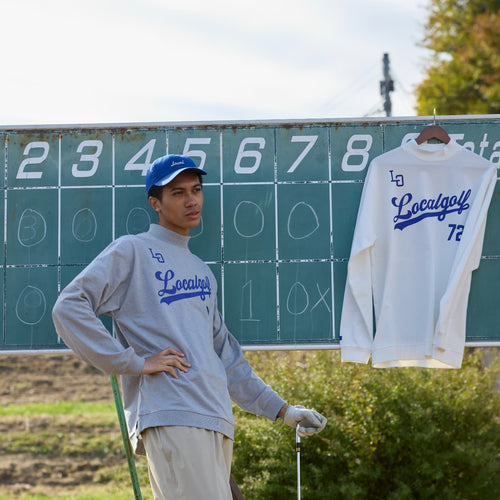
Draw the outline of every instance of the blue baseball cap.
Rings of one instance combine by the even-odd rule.
[[[180,173],[186,170],[193,170],[196,174],[206,175],[205,171],[198,167],[190,157],[181,155],[170,154],[159,158],[154,161],[149,168],[146,174],[146,191],[148,192],[153,185],[160,186],[164,186],[170,182]]]

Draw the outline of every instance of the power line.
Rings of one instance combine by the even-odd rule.
[[[415,102],[414,100],[415,98],[413,93],[408,91],[405,87],[401,80],[395,75],[393,76],[395,83],[396,81],[398,92],[398,96],[404,100],[404,101],[408,107],[413,108],[415,107]]]
[[[376,114],[381,113],[384,111],[384,103],[381,99],[377,104],[372,107],[368,112],[363,115],[363,117],[375,116]]]
[[[365,88],[371,84],[376,63],[360,74],[348,85],[341,90],[326,102],[320,106],[319,111],[324,112],[322,111],[328,112],[343,100],[351,100],[354,94]]]

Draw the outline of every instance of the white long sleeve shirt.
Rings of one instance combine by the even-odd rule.
[[[371,354],[373,367],[381,368],[407,366],[435,368],[460,368],[464,352],[466,315],[472,271],[479,266],[487,214],[497,176],[496,168],[492,163],[452,141],[447,144],[418,144],[413,140],[374,159],[369,166],[361,199],[351,251],[340,328],[342,361],[368,363]]]

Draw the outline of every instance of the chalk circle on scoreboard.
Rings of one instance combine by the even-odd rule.
[[[51,313],[52,306],[57,298],[57,266],[47,267],[16,267],[6,269],[6,316],[5,320],[6,328],[6,344],[35,347],[37,345],[49,345],[57,341],[52,322]]]
[[[274,185],[245,185],[236,185],[224,186],[224,258],[229,261],[248,260],[268,260],[275,259],[276,253]]]
[[[158,223],[158,216],[148,203],[148,199],[145,187],[115,187],[115,194],[116,214],[118,214],[115,218],[115,237],[126,235],[137,234],[148,231],[151,223]]]
[[[328,184],[286,184],[278,186],[278,250],[280,259],[330,259],[330,254],[330,197]]]
[[[40,264],[58,264],[58,258],[58,226],[57,221],[58,215],[58,193],[56,189],[44,189],[37,192],[33,191],[7,190],[7,205],[8,217],[6,250],[7,254],[7,264],[11,265]],[[34,196],[29,196],[30,192]]]
[[[112,188],[101,188],[89,187],[84,189],[70,188],[62,190],[61,195],[61,240],[65,242],[61,247],[61,264],[87,264],[112,241]]]
[[[312,342],[331,341],[333,337],[333,301],[331,267],[331,262],[293,262],[279,264],[280,316],[280,340],[286,342]]]

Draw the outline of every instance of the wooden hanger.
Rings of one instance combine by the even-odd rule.
[[[430,139],[437,139],[447,145],[450,141],[450,137],[446,131],[441,127],[437,125],[429,125],[423,129],[419,135],[415,140],[417,144],[421,144],[426,141]]]
[[[430,139],[437,139],[445,144],[449,143],[451,139],[447,132],[441,127],[436,124],[436,110],[434,107],[434,124],[428,126],[423,129],[419,135],[415,140],[418,145],[420,145],[424,142]]]

